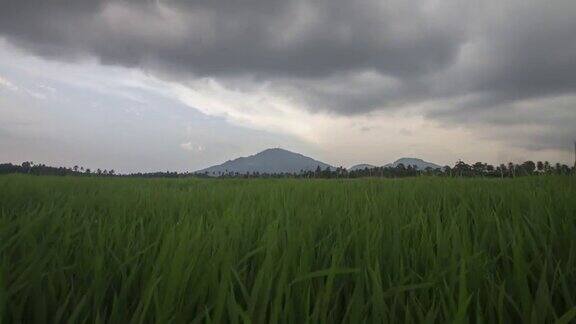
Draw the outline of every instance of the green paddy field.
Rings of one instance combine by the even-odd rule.
[[[458,179],[427,177],[404,179],[315,180],[292,179],[162,179],[8,176],[0,176],[0,323],[452,323],[574,323],[576,319],[576,177],[535,176],[512,179]]]

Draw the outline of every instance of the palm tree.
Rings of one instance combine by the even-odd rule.
[[[23,162],[21,166],[22,166],[22,167],[26,173],[30,173],[32,165],[33,165],[33,162],[30,162],[26,161],[24,162]]]
[[[536,166],[534,162],[532,161],[527,161],[522,164],[522,168],[529,174],[533,174],[536,168]]]
[[[515,167],[514,163],[510,162],[508,164],[508,169],[512,177],[515,177]]]
[[[476,175],[479,175],[484,176],[485,168],[485,164],[481,162],[477,162],[472,165],[472,169]]]
[[[455,164],[454,168],[453,168],[457,175],[460,176],[467,175],[469,170],[470,170],[470,166],[461,160],[460,160]]]
[[[540,174],[543,170],[544,168],[544,165],[542,161],[538,161],[536,164],[536,167],[539,173],[540,171]]]
[[[501,176],[502,179],[504,177],[504,173],[507,169],[506,165],[504,164],[500,164],[499,168]]]
[[[493,165],[489,164],[485,164],[486,171],[492,173],[494,170],[495,169]]]

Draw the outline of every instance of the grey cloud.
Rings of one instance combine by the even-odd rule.
[[[576,3],[568,0],[538,1],[533,0],[523,1],[508,0],[503,2],[498,8],[478,23],[476,34],[472,34],[470,38],[476,45],[478,63],[473,67],[463,68],[451,77],[462,83],[464,87],[455,87],[455,91],[481,94],[480,98],[469,105],[473,108],[484,107],[521,100],[574,93],[576,89],[576,32]]]
[[[576,137],[576,96],[572,95],[554,97],[548,97],[540,99],[528,99],[512,103],[503,103],[479,109],[458,109],[450,108],[442,110],[433,110],[428,113],[428,117],[439,121],[477,131],[483,138],[503,142],[513,146],[530,150],[552,150],[571,151]]]
[[[68,55],[84,53],[94,55],[106,63],[148,68],[153,67],[198,75],[259,74],[270,77],[293,75],[300,77],[320,77],[343,71],[353,71],[359,69],[375,69],[383,73],[400,77],[418,75],[443,68],[455,58],[460,42],[460,28],[438,22],[438,17],[426,12],[419,1],[392,1],[387,5],[374,1],[363,1],[356,3],[340,0],[326,0],[308,1],[298,0],[280,1],[256,0],[247,2],[227,1],[86,1],[24,1],[8,0],[0,14],[0,31],[10,39],[35,52],[48,55]]]
[[[160,77],[181,81],[206,76],[245,88],[263,81],[270,84],[270,90],[290,97],[309,109],[347,115],[364,113],[381,109],[401,109],[408,106],[453,101],[458,103],[425,112],[428,117],[448,122],[507,126],[501,121],[511,119],[545,127],[550,134],[526,142],[549,143],[549,139],[568,138],[574,134],[565,120],[574,121],[576,112],[573,108],[549,108],[563,111],[563,120],[543,120],[538,113],[525,113],[522,107],[514,107],[515,103],[576,94],[576,3],[572,0],[490,0],[481,2],[396,0],[389,1],[299,0],[202,1],[198,0],[131,1],[79,0],[4,0],[0,12],[0,33],[10,41],[39,55],[68,59],[84,56],[96,57],[103,63],[143,69]]]

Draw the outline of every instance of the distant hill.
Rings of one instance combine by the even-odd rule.
[[[412,165],[410,166],[415,166],[420,170],[424,170],[428,167],[432,168],[433,169],[442,168],[441,166],[434,163],[425,161],[421,159],[415,158],[401,158],[392,163],[385,165],[385,167],[395,167],[400,164],[402,164],[405,166]]]
[[[334,169],[328,164],[318,161],[306,156],[279,148],[272,148],[263,151],[254,155],[246,157],[242,157],[232,160],[210,167],[195,172],[198,173],[206,173],[216,176],[221,173],[236,172],[243,174],[256,172],[272,174],[287,173],[298,173],[302,170],[307,171],[314,171],[319,166],[323,170],[327,167]]]
[[[358,164],[349,168],[348,171],[352,171],[363,170],[367,168],[370,169],[378,167],[370,164]]]

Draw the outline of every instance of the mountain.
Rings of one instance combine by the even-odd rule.
[[[318,161],[306,156],[279,148],[272,148],[263,151],[254,155],[246,157],[242,157],[217,165],[196,171],[196,173],[207,173],[212,176],[216,176],[220,173],[236,172],[243,174],[255,172],[272,174],[285,173],[298,173],[302,170],[307,171],[314,171],[319,166],[323,170],[327,167],[333,169],[333,167],[325,163]]]
[[[352,171],[363,170],[366,168],[370,169],[375,168],[376,168],[376,166],[369,164],[358,164],[349,168],[348,171]]]
[[[420,170],[424,170],[428,167],[432,168],[433,169],[441,168],[441,166],[430,162],[425,161],[421,159],[415,158],[401,158],[392,163],[385,165],[385,167],[395,167],[400,164],[402,164],[406,166],[410,165],[415,166]]]

